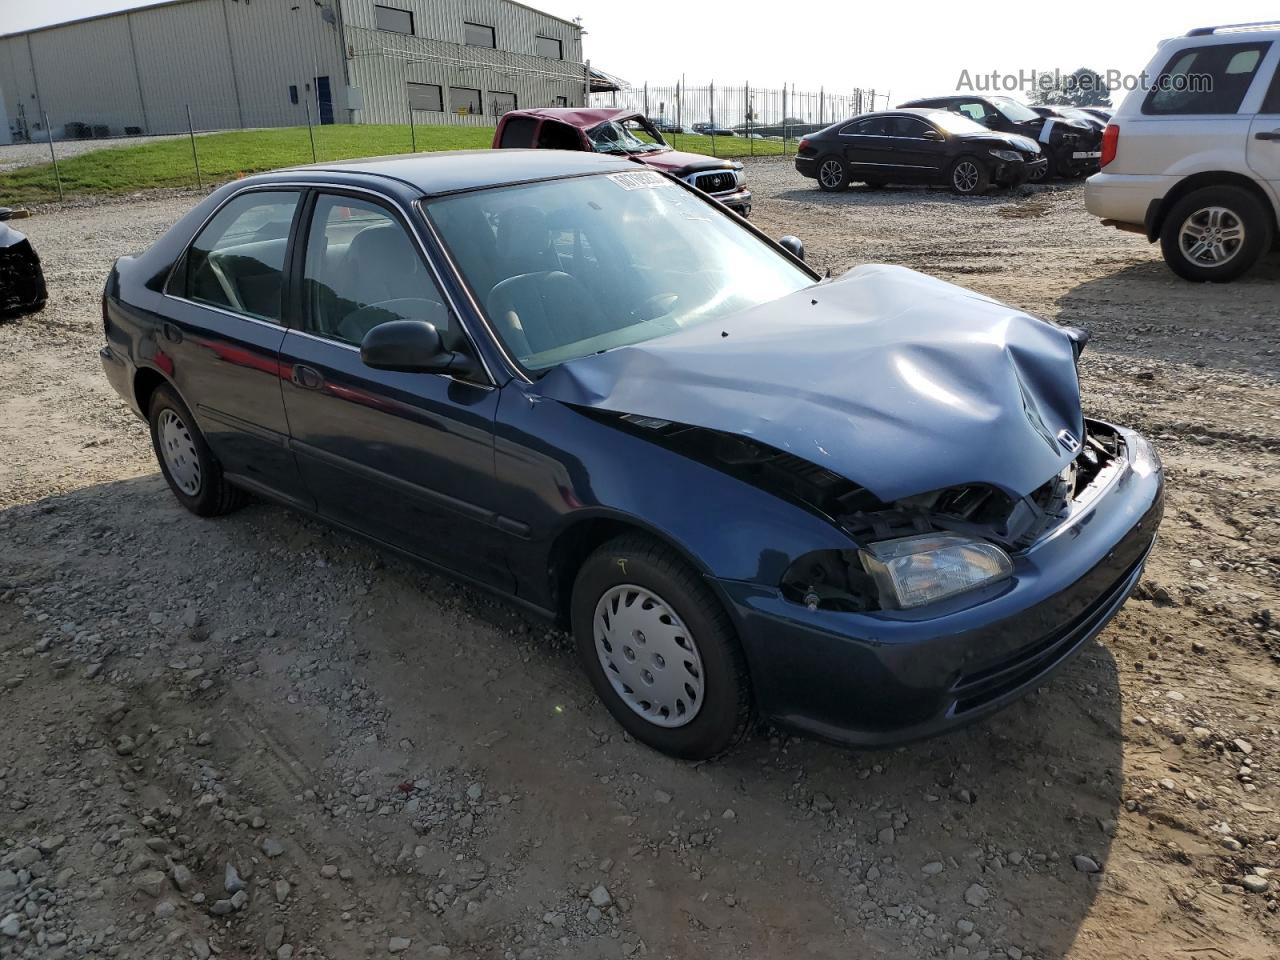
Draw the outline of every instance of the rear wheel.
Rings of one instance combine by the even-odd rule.
[[[990,188],[991,177],[989,168],[977,158],[969,156],[962,156],[955,161],[949,171],[948,177],[951,188],[955,194],[965,196],[979,195],[986,192]]]
[[[214,516],[229,512],[244,504],[245,494],[227,482],[217,461],[185,404],[174,390],[166,384],[156,388],[152,395],[149,408],[149,419],[153,444],[162,473],[174,495],[185,508],[200,516]]]
[[[839,156],[829,155],[822,158],[819,162],[817,172],[817,179],[820,189],[826,192],[836,192],[846,190],[849,185],[849,172],[846,164]]]
[[[750,722],[751,706],[745,662],[728,615],[695,570],[660,543],[635,534],[611,540],[590,556],[577,575],[571,600],[572,628],[580,660],[598,696],[621,725],[638,740],[663,753],[689,760],[709,759],[723,752],[743,738]]]
[[[1167,263],[1174,272],[1185,279],[1201,282],[1225,282],[1236,279],[1250,269],[1271,246],[1274,232],[1273,223],[1262,202],[1247,190],[1232,185],[1198,189],[1175,203],[1166,216],[1161,233],[1162,252]]]

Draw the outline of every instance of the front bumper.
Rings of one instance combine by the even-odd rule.
[[[1035,178],[1035,172],[1044,170],[1048,163],[1047,158],[1041,157],[1035,160],[1012,163],[1000,161],[994,175],[995,182],[1001,185],[1016,187]]]
[[[743,217],[749,216],[752,208],[752,193],[745,188],[731,193],[709,194],[715,199]]]
[[[1123,429],[1127,461],[1093,500],[1015,560],[1014,578],[987,590],[917,611],[880,611],[860,614],[807,609],[784,598],[779,590],[739,581],[715,581],[738,624],[761,712],[784,727],[855,747],[886,746],[944,733],[991,714],[1038,686],[1109,622],[1137,584],[1163,512],[1163,473],[1157,456],[1145,438]]]

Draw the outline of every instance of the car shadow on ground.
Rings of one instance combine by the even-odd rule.
[[[1160,258],[1158,246],[1141,253],[1141,260],[1113,249],[1099,250],[1099,262],[1130,261],[1112,272],[1073,287],[1058,299],[1058,321],[1083,326],[1096,337],[1093,348],[1131,357],[1139,364],[1169,361],[1228,370],[1245,371],[1280,380],[1280,342],[1277,338],[1277,294],[1280,289],[1280,253],[1272,253],[1241,278],[1229,284],[1193,283],[1176,276]]]
[[[1040,195],[1070,189],[1074,184],[1063,183],[1046,185],[1024,185],[1016,188],[994,187],[987,193],[980,196],[958,196],[945,186],[919,185],[891,185],[881,188],[871,188],[858,183],[841,192],[824,192],[815,186],[801,187],[781,191],[772,198],[810,204],[856,206],[875,208],[917,207],[932,204],[951,206],[962,205],[977,207],[1003,206],[1015,202],[1025,201]]]
[[[763,729],[721,761],[694,765],[668,759],[628,740],[595,698],[563,635],[502,602],[290,511],[260,502],[214,522],[187,515],[156,475],[90,487],[0,513],[0,573],[38,588],[46,577],[74,596],[99,592],[129,600],[108,605],[139,649],[117,651],[117,661],[158,664],[198,649],[207,665],[228,663],[228,695],[257,709],[290,751],[324,759],[316,767],[386,770],[371,793],[440,769],[467,769],[494,789],[522,796],[476,848],[483,859],[519,849],[518,869],[540,886],[515,895],[513,912],[548,888],[576,885],[563,844],[529,845],[530,837],[572,836],[574,849],[626,863],[627,925],[659,953],[690,956],[693,933],[723,945],[757,943],[760,955],[885,956],[977,955],[986,950],[1053,960],[1068,954],[1100,888],[1122,797],[1121,701],[1116,665],[1105,645],[1092,641],[1050,684],[992,718],[943,738],[878,752],[853,752]],[[175,604],[199,594],[203,636],[198,644],[165,626]],[[356,713],[366,701],[379,704],[387,719],[372,739]]]

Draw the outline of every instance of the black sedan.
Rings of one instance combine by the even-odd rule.
[[[904,110],[867,114],[837,123],[800,140],[794,163],[799,174],[815,179],[823,191],[839,191],[858,181],[875,188],[891,183],[946,184],[958,195],[984,194],[993,184],[1012,186],[1037,177],[1035,172],[1045,164],[1036,143],[1025,137],[997,133],[957,115],[937,110]]]
[[[911,101],[902,107],[946,110],[974,121],[990,130],[1024,136],[1036,140],[1040,145],[1048,163],[1032,180],[1051,178],[1055,176],[1072,179],[1086,176],[1099,170],[1101,151],[1101,134],[1085,121],[1041,116],[1025,104],[1006,96],[978,97],[967,94]]]
[[[103,366],[112,385],[149,426],[161,471],[178,502],[201,517],[230,512],[251,493],[283,503],[502,595],[571,629],[582,664],[602,702],[637,740],[679,757],[708,758],[734,744],[756,715],[845,744],[885,744],[943,732],[996,710],[1041,683],[1114,616],[1139,578],[1162,510],[1162,471],[1152,448],[1136,433],[1082,416],[1076,366],[1084,335],[903,267],[868,266],[829,281],[805,266],[797,240],[778,245],[695,188],[629,160],[582,152],[500,150],[378,159],[295,169],[237,180],[212,193],[143,254],[118,260],[105,285]]]

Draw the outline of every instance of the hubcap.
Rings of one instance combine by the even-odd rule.
[[[187,496],[196,496],[201,488],[202,475],[199,457],[191,432],[175,411],[166,408],[159,414],[158,433],[161,451],[168,473],[177,487]]]
[[[1216,267],[1224,265],[1233,259],[1244,246],[1246,235],[1243,222],[1232,210],[1222,207],[1209,207],[1194,212],[1183,223],[1180,233],[1180,246],[1184,256],[1193,263],[1203,266]]]
[[[611,588],[598,601],[593,622],[595,644],[600,663],[614,690],[633,712],[656,726],[667,728],[681,727],[691,722],[701,708],[705,687],[703,670],[697,647],[689,631],[665,601],[647,589],[629,584]]]
[[[843,177],[843,171],[839,162],[834,160],[828,160],[823,163],[819,173],[821,181],[826,187],[833,188],[839,186]]]
[[[965,161],[958,165],[953,174],[953,183],[959,192],[968,193],[975,189],[979,180],[979,172],[976,164],[971,161]]]

